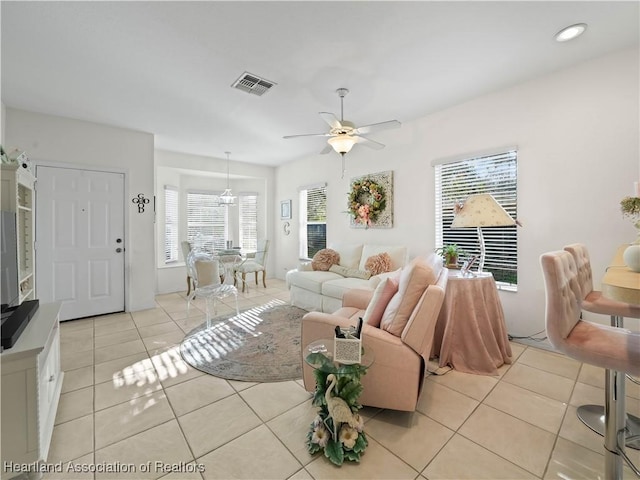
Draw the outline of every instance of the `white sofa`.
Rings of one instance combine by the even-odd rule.
[[[385,252],[391,257],[391,272],[373,276],[367,280],[360,278],[348,277],[329,271],[313,271],[310,262],[303,263],[297,269],[287,272],[286,280],[291,296],[291,304],[309,311],[318,311],[328,313],[333,313],[342,307],[342,299],[345,292],[351,288],[365,289],[373,291],[381,280],[395,271],[405,266],[408,259],[408,251],[406,247],[363,244],[351,244],[337,243],[327,247],[340,253],[340,265],[349,269],[364,271],[367,258]]]

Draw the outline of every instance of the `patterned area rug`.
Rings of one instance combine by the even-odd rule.
[[[259,382],[272,382],[298,379],[302,377],[302,365],[300,345],[301,327],[301,319],[307,311],[275,300],[266,304],[242,311],[239,315],[225,315],[214,318],[189,332],[181,344],[180,351],[185,361],[198,370],[226,379]]]

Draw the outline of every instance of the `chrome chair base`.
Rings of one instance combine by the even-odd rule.
[[[604,407],[601,405],[583,405],[577,408],[577,416],[582,422],[592,430],[602,436],[604,436],[605,429],[604,418]],[[640,418],[627,413],[626,424],[626,437],[628,438],[640,435]],[[640,438],[626,441],[625,446],[631,448],[640,450]]]

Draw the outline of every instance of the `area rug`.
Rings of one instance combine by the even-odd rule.
[[[278,300],[274,300],[265,304],[233,314],[216,317],[189,332],[180,345],[180,352],[185,361],[195,368],[215,376],[227,379],[257,382],[271,382],[302,379],[302,365],[300,345],[301,338],[301,320],[306,311]]]

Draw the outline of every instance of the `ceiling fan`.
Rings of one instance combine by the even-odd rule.
[[[333,113],[327,112],[319,112],[320,117],[331,127],[328,133],[323,133],[292,135],[282,137],[286,139],[301,137],[311,137],[315,136],[328,137],[328,143],[319,154],[326,154],[333,150],[342,156],[343,176],[345,171],[344,164],[344,155],[349,152],[356,143],[378,150],[386,146],[365,136],[372,132],[393,128],[397,128],[402,125],[399,121],[393,120],[356,127],[354,123],[344,119],[343,106],[344,97],[350,92],[345,88],[338,88],[336,92],[340,98],[341,108],[341,114],[340,121]]]

